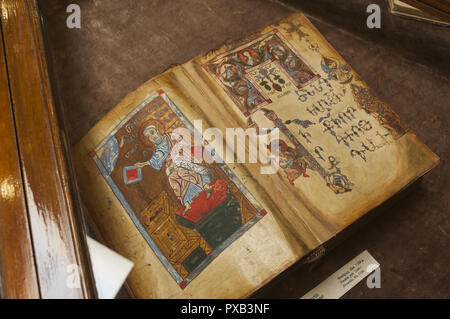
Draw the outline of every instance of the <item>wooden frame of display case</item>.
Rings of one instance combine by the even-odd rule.
[[[64,133],[59,123],[53,95],[45,52],[41,20],[36,0],[0,0],[1,11],[0,102],[0,144],[3,151],[0,160],[0,292],[3,298],[95,298],[95,288],[86,243],[86,238],[75,187],[70,168],[70,161],[64,141]]]

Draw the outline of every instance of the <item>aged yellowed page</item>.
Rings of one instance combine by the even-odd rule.
[[[362,215],[402,189],[436,165],[439,159],[398,119],[396,114],[374,96],[351,68],[302,15],[296,14],[234,45],[223,47],[154,78],[129,95],[86,135],[74,149],[76,169],[83,198],[91,216],[108,246],[134,262],[135,266],[128,284],[138,298],[237,298],[247,296],[306,254],[328,240]],[[194,121],[202,121],[202,131],[212,128],[224,133],[229,128],[253,129],[261,136],[268,134],[263,130],[278,128],[279,137],[268,142],[278,145],[279,169],[272,174],[261,174],[261,163],[214,163],[202,158],[193,163],[184,161],[185,152],[174,151],[176,146],[192,140],[177,129],[195,132]],[[204,137],[209,143],[200,144],[200,154],[218,155],[213,141]],[[198,147],[188,145],[187,152],[196,157]],[[224,153],[230,146],[226,140]]]
[[[372,94],[367,86],[353,70],[304,16],[298,14],[265,29],[232,48],[226,46],[183,66],[186,75],[201,92],[197,97],[211,126],[222,128],[230,127],[280,128],[280,169],[275,176],[263,176],[255,171],[252,176],[268,195],[279,203],[280,193],[293,208],[303,215],[304,210],[297,210],[298,205],[306,205],[309,210],[326,229],[335,233],[340,231],[363,214],[376,206],[421,176],[437,164],[439,160],[408,128],[389,107]],[[310,217],[306,216],[305,221],[314,231],[317,237],[322,240],[329,234],[311,223]],[[222,111],[232,109],[232,114],[218,116]]]
[[[156,103],[160,100],[159,92],[171,97],[185,114],[196,116],[194,108],[190,109],[189,104],[181,99],[176,91],[158,83],[158,78],[147,83],[136,91],[132,93],[99,123],[91,131],[75,148],[75,160],[82,196],[90,214],[107,245],[111,248],[134,262],[135,266],[128,280],[129,285],[138,298],[233,298],[246,296],[293,263],[309,250],[298,242],[286,228],[267,208],[267,213],[241,235],[224,249],[191,281],[184,285],[187,276],[180,268],[175,270],[182,280],[178,282],[174,276],[174,268],[162,262],[160,257],[142,234],[133,219],[109,183],[120,165],[120,157],[112,174],[108,175],[96,163],[94,152],[100,157],[104,154],[101,150],[95,151],[108,135],[115,130],[126,117],[145,101],[149,99]],[[174,217],[176,208],[165,207],[169,201],[163,199],[164,205],[150,213],[146,207],[143,211],[136,211],[136,214],[156,244],[159,252],[170,246],[170,240],[163,241],[158,230],[168,230],[163,235],[175,238],[174,251],[185,252],[199,246],[211,256],[211,246],[196,238],[197,234],[190,229],[179,225]],[[164,185],[164,181],[158,180],[158,176],[147,176],[153,171],[147,167],[142,170],[143,177],[152,185]],[[121,151],[124,157],[133,149],[133,142],[128,148],[125,141]],[[161,198],[148,199],[150,207]],[[166,259],[176,266],[178,260],[172,260],[170,255]],[[126,191],[126,184],[118,186]],[[148,110],[155,105],[150,102]],[[146,190],[141,190],[144,194],[146,199]],[[168,104],[162,103],[163,109]],[[184,232],[177,236],[177,231]]]

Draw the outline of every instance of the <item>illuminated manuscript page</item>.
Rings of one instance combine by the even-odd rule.
[[[88,134],[75,148],[75,162],[83,198],[95,224],[108,246],[133,261],[136,265],[128,281],[135,296],[145,298],[235,298],[247,296],[306,254],[331,238],[361,216],[410,184],[437,164],[439,159],[401,122],[396,114],[373,94],[354,71],[317,31],[303,15],[296,14],[232,46],[224,46],[154,78],[129,95],[99,123]],[[172,149],[169,136],[175,128],[183,127],[193,131],[192,124],[197,120],[202,120],[202,130],[217,128],[225,135],[227,128],[252,128],[261,134],[265,128],[279,128],[279,167],[275,174],[260,174],[261,163],[200,164],[187,167],[174,166],[169,159],[152,156]],[[186,176],[197,182],[188,182],[189,190],[198,190],[194,197],[176,186],[186,182]]]

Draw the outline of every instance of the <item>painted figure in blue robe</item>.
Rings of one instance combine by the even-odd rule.
[[[115,136],[113,136],[108,139],[103,147],[103,150],[100,156],[100,160],[108,174],[109,175],[112,173],[116,165],[121,149],[123,146],[124,142],[124,138],[122,137],[119,144]]]
[[[177,149],[185,149],[182,144],[187,142],[180,136],[174,140],[174,135],[162,134],[156,125],[149,125],[143,129],[144,138],[154,144],[155,148],[152,157],[147,161],[135,164],[136,167],[150,166],[156,170],[161,170],[165,165],[165,170],[170,185],[179,201],[186,207],[183,212],[183,216],[191,209],[191,205],[194,199],[204,190],[207,199],[211,196],[212,190],[210,185],[212,169],[207,167],[190,161],[191,154],[177,155],[175,159],[171,157],[172,151],[176,144]]]
[[[343,65],[338,65],[338,63],[334,60],[329,58],[323,57],[321,64],[322,69],[328,74],[328,80],[335,80],[340,82],[338,83],[344,84],[348,83],[353,79],[353,75],[352,75],[350,70],[347,66]]]

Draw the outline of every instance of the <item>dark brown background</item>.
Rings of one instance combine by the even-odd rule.
[[[111,175],[112,179],[135,213],[136,212],[139,219],[141,218],[141,214],[152,201],[164,190],[171,189],[165,172],[166,164],[162,169],[158,171],[149,166],[142,167],[142,172],[143,180],[138,183],[134,183],[126,185],[123,182],[123,167],[132,166],[137,163],[148,161],[152,156],[154,152],[154,145],[145,145],[141,141],[139,144],[139,139],[141,139],[141,125],[149,120],[154,118],[154,114],[159,112],[166,104],[162,98],[158,98],[143,108],[127,121],[118,131],[115,135],[118,142],[124,136],[125,142],[122,148],[115,167]],[[126,130],[127,125],[142,116],[146,111],[148,115],[144,118],[128,133]],[[179,202],[173,192],[167,192],[171,198],[174,206],[180,206]],[[131,140],[134,134],[137,136],[136,140]],[[145,157],[142,151],[147,151],[148,155]],[[136,149],[133,153],[132,150],[138,144]],[[130,151],[129,157],[124,156]]]
[[[306,267],[293,267],[256,293],[254,297],[298,298],[366,248],[381,263],[381,289],[368,289],[364,281],[346,294],[344,298],[450,298],[450,236],[449,205],[450,192],[448,184],[450,174],[447,163],[449,154],[449,115],[450,87],[449,70],[450,29],[390,15],[385,1],[367,0],[266,1],[262,0],[81,0],[75,1],[41,0],[41,8],[47,20],[48,36],[61,104],[65,110],[70,143],[75,143],[128,93],[174,64],[180,64],[229,40],[237,40],[298,10],[307,14],[315,25],[372,88],[375,93],[395,110],[406,124],[435,152],[441,157],[441,164],[424,178],[418,189],[361,228],[338,247],[327,254],[312,271]],[[71,30],[66,27],[66,6],[70,3],[79,3],[82,10],[82,28]],[[366,6],[371,3],[379,3],[382,9],[381,29],[368,29],[366,25]]]

